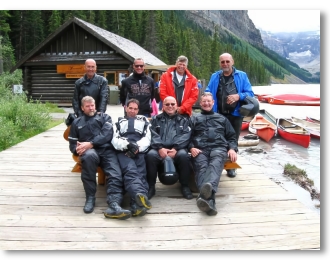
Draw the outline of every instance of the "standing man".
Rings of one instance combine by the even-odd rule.
[[[144,71],[145,65],[143,58],[136,58],[133,63],[133,74],[128,77],[122,81],[122,85],[120,89],[120,101],[123,106],[127,106],[127,102],[131,99],[135,99],[139,101],[140,105],[139,106],[139,111],[138,115],[143,115],[150,118],[152,111],[152,101],[155,97],[154,82],[153,78],[146,75]]]
[[[214,104],[213,95],[207,92],[202,94],[200,102],[201,109],[201,113],[195,114],[190,118],[192,130],[191,141],[188,148],[192,156],[192,162],[195,175],[196,184],[200,192],[199,196],[197,198],[197,205],[200,210],[207,213],[210,216],[218,214],[215,204],[215,194],[217,191],[224,165],[228,157],[232,162],[236,162],[237,158],[237,144],[235,132],[227,118],[222,115],[217,113],[212,110]]]
[[[175,97],[177,102],[177,112],[182,115],[189,117],[192,115],[192,107],[198,99],[199,91],[197,82],[197,78],[193,75],[190,72],[187,68],[188,64],[188,58],[184,56],[178,56],[175,66],[171,67],[161,76],[160,87],[160,97],[162,101],[169,96]]]
[[[118,118],[118,122],[116,124],[116,131],[112,140],[112,144],[114,145],[115,149],[119,151],[117,154],[118,160],[122,171],[125,189],[129,194],[131,198],[130,207],[131,205],[131,211],[133,216],[141,216],[145,215],[147,210],[151,209],[152,205],[149,201],[147,196],[148,192],[148,184],[146,178],[147,174],[145,161],[144,157],[150,146],[151,136],[148,119],[142,115],[138,115],[139,108],[139,101],[135,99],[132,99],[127,102],[126,109],[127,116],[123,118]]]
[[[189,125],[189,119],[177,113],[177,106],[175,98],[169,96],[164,99],[163,113],[160,114],[152,118],[151,125],[151,131],[152,135],[151,144],[151,150],[146,154],[147,172],[147,176],[149,188],[148,197],[150,200],[155,194],[155,185],[159,166],[167,156],[172,158],[177,171],[179,174],[179,180],[181,184],[181,190],[183,197],[189,200],[193,198],[192,194],[189,187],[189,177],[191,172],[190,165],[190,161],[187,150],[190,139],[191,133]]]
[[[240,135],[243,118],[239,111],[240,106],[242,101],[248,96],[254,97],[251,85],[246,73],[242,71],[238,70],[234,67],[234,61],[230,53],[222,53],[219,57],[220,70],[212,74],[208,85],[205,92],[211,92],[215,98],[215,102],[213,107],[213,111],[221,114],[227,118],[230,122],[235,131],[236,136],[237,143]],[[227,169],[227,176],[232,177],[236,177],[236,170],[232,169]]]
[[[109,115],[102,113],[97,113],[95,109],[95,101],[91,96],[86,96],[81,100],[82,106],[81,108],[84,113],[81,117],[76,118],[71,125],[69,137],[69,146],[70,150],[73,154],[78,155],[82,166],[81,176],[86,196],[86,201],[83,209],[85,213],[89,213],[93,212],[95,204],[96,184],[96,177],[97,167],[100,165],[106,176],[106,180],[107,202],[109,207],[104,213],[105,217],[116,219],[125,219],[130,218],[131,214],[130,210],[125,210],[120,207],[123,197],[124,190],[123,187],[122,175],[117,158],[116,153],[111,144],[111,140],[113,136],[113,129],[112,120]]]
[[[91,59],[87,59],[85,62],[85,74],[82,78],[78,79],[75,83],[74,95],[72,101],[72,106],[75,114],[78,118],[84,114],[81,108],[81,101],[84,96],[91,96],[95,101],[95,107],[97,112],[101,113],[105,113],[107,107],[109,91],[107,79],[102,76],[96,74],[96,64],[95,60]]]

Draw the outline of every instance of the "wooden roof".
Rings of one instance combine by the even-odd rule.
[[[124,57],[131,62],[133,62],[135,58],[139,58],[140,57],[144,59],[146,65],[159,66],[166,66],[166,64],[155,56],[134,42],[118,35],[108,31],[75,17],[66,22],[53,33],[42,42],[33,49],[18,62],[15,67],[11,68],[11,72],[22,67],[24,63],[32,58],[36,55],[48,44],[52,41],[60,34],[70,26],[78,26],[85,30],[94,36],[99,40],[113,49]]]

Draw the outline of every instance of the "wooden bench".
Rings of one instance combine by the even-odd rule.
[[[76,163],[73,167],[71,171],[72,172],[81,173],[81,163],[79,157],[79,156],[72,154],[72,157],[73,159]],[[97,170],[97,181],[99,185],[104,185],[105,183],[105,175],[101,167],[98,167]],[[70,126],[64,131],[63,136],[66,141],[68,141],[68,137],[70,132]]]
[[[72,154],[72,157],[73,159],[76,163],[72,169],[71,172],[81,173],[81,165],[80,161],[79,156]],[[97,181],[99,185],[104,185],[105,183],[105,175],[101,167],[98,167],[97,170]],[[230,169],[234,169],[241,168],[236,162],[232,162],[229,160],[227,160],[224,165],[224,168],[225,170]],[[191,175],[190,181],[190,185],[189,183],[190,189],[194,192],[198,192],[194,179],[195,175],[193,172]],[[64,132],[63,136],[66,141],[68,141],[68,138],[70,130],[70,125]]]

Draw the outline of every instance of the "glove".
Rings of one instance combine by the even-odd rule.
[[[134,154],[134,155],[138,153],[139,149],[139,146],[134,142],[130,142],[127,146],[128,151]]]
[[[128,150],[125,154],[127,157],[131,158],[135,158],[136,154],[131,152],[131,151]]]

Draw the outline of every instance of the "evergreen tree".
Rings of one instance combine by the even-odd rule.
[[[62,24],[62,20],[61,18],[60,11],[56,10],[53,10],[51,15],[49,19],[49,32],[51,33],[58,29]]]
[[[156,12],[156,33],[157,37],[156,38],[156,43],[157,49],[155,53],[155,57],[156,56],[160,59],[167,64],[168,64],[168,60],[166,44],[166,30],[167,26],[165,24],[164,18],[163,11],[159,10],[157,11]]]
[[[178,56],[178,51],[179,47],[178,42],[178,34],[175,25],[176,24],[175,20],[174,11],[171,11],[170,14],[170,20],[168,24],[169,31],[168,29],[167,34],[167,48],[168,60],[170,64],[175,64],[176,60]]]
[[[95,25],[106,30],[107,30],[107,26],[106,11],[104,10],[97,10],[99,11],[95,11]]]

